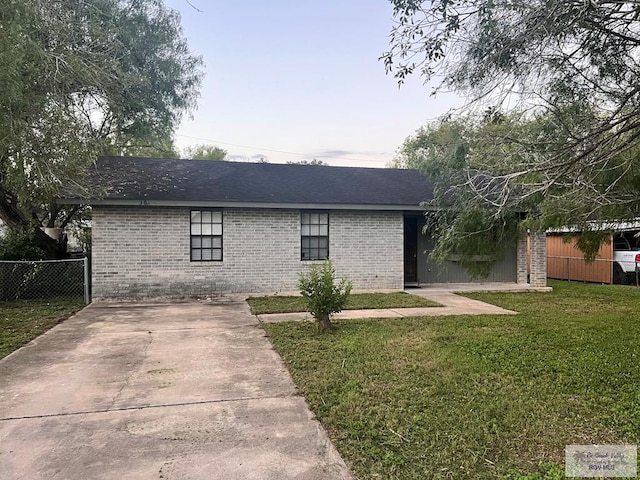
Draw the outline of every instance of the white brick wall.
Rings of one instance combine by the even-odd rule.
[[[529,267],[528,260],[528,231],[521,231],[518,238],[517,249],[517,284],[528,284],[528,271]]]
[[[354,289],[402,289],[404,285],[404,276],[403,231],[404,225],[403,214],[398,212],[333,211],[330,215],[330,257],[336,270],[337,276],[346,276],[353,281]]]
[[[190,209],[174,207],[112,207],[98,206],[93,209],[93,252],[92,275],[94,298],[116,298],[205,295],[220,292],[272,292],[297,290],[298,274],[311,264],[300,260],[300,212],[296,210],[264,210],[224,209],[223,262],[190,262]],[[353,281],[355,289],[401,289],[403,285],[403,216],[401,212],[331,211],[330,216],[330,256],[339,277],[345,275]]]
[[[547,287],[547,273],[546,250],[546,234],[543,232],[530,232],[530,283],[531,287]]]
[[[518,240],[517,255],[517,283],[522,284],[528,283],[532,287],[547,287],[546,242],[546,233],[541,233],[524,231],[521,232]]]

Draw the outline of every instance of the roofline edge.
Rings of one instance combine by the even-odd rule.
[[[362,204],[335,204],[313,203],[280,203],[258,202],[242,202],[234,201],[230,202],[218,201],[181,201],[159,200],[144,200],[120,199],[88,200],[69,198],[67,199],[60,199],[61,202],[74,205],[80,205],[84,204],[94,206],[137,206],[141,207],[150,206],[173,207],[204,207],[213,208],[217,207],[238,208],[279,209],[320,209],[341,210],[400,211],[404,210],[411,211],[424,211],[424,208],[419,205]]]

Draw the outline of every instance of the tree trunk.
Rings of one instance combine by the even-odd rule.
[[[24,231],[30,225],[28,220],[18,206],[18,201],[16,197],[4,189],[0,183],[0,218],[6,225],[8,227],[13,230]],[[0,172],[0,179],[4,173]]]
[[[67,237],[64,233],[58,240],[52,238],[48,235],[40,228],[37,227],[34,229],[35,233],[36,245],[44,252],[47,259],[62,259],[68,257],[67,248]]]
[[[333,326],[328,315],[327,315],[320,318],[318,324],[320,330],[324,330],[331,329]]]

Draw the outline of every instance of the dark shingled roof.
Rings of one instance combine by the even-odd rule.
[[[98,187],[107,188],[107,195],[99,199],[100,203],[129,201],[192,202],[238,202],[276,204],[329,204],[403,206],[418,206],[421,202],[432,199],[433,189],[421,172],[415,170],[339,167],[304,165],[232,162],[222,161],[161,159],[126,157],[104,157],[99,159],[91,175],[91,183]]]

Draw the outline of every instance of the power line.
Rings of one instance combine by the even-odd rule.
[[[246,145],[224,142],[216,140],[180,134],[176,134],[176,136],[195,140],[202,141],[229,146],[233,146],[242,148],[246,148],[258,151],[263,151],[273,153],[278,153],[309,158],[313,158],[314,154],[278,150]],[[380,163],[384,160],[365,159],[353,158],[349,157],[342,160],[349,161],[373,163]],[[330,157],[322,157],[325,159],[333,159]],[[335,160],[339,160],[334,158],[333,158]]]

